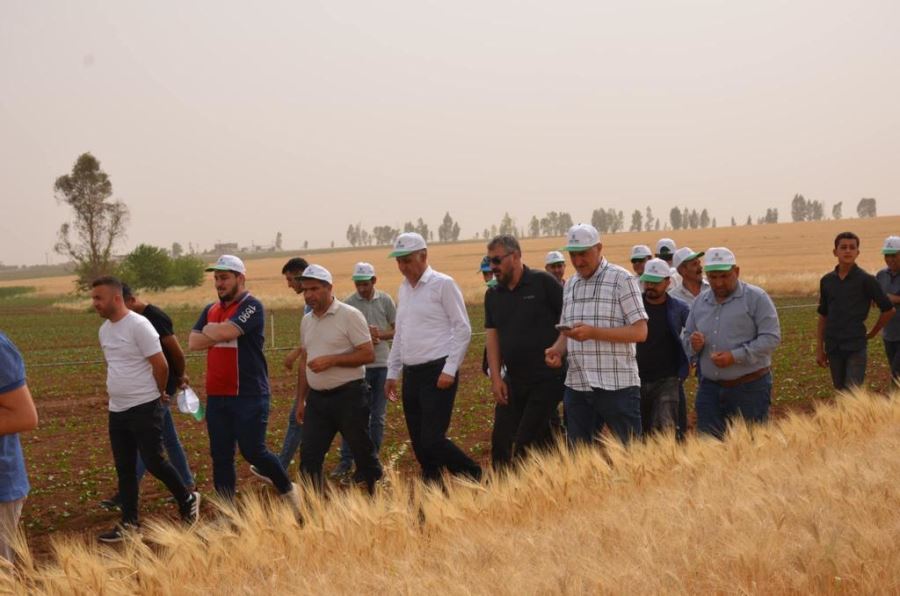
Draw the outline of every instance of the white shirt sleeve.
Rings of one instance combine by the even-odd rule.
[[[136,323],[133,327],[134,339],[142,356],[149,358],[163,351],[159,340],[159,336],[151,324],[146,318],[139,316],[135,318]]]
[[[401,302],[397,309],[395,325],[395,331],[388,359],[387,379],[395,380],[399,378],[402,368],[402,338],[404,327],[401,323],[402,313],[402,302]],[[402,300],[403,291],[402,286],[397,299]]]
[[[441,300],[443,308],[449,320],[452,334],[448,356],[442,372],[452,376],[456,374],[464,359],[471,337],[471,328],[462,293],[454,281],[447,279],[441,289]]]

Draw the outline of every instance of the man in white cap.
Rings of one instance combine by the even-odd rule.
[[[232,498],[235,493],[236,477],[234,462],[234,449],[237,444],[243,457],[283,495],[292,495],[288,501],[295,506],[296,496],[292,484],[276,456],[267,449],[265,442],[270,401],[270,388],[264,351],[265,314],[262,304],[245,289],[246,269],[240,258],[223,254],[207,271],[213,271],[218,301],[205,307],[188,338],[189,350],[207,352],[206,390],[207,396],[206,419],[213,465],[213,480],[216,491],[225,498]]]
[[[741,417],[749,422],[767,421],[772,387],[771,356],[781,341],[780,323],[773,303],[763,289],[739,280],[740,271],[733,253],[723,246],[706,250],[705,270],[711,287],[711,291],[702,293],[693,304],[683,334],[684,347],[689,357],[698,356],[701,375],[696,397],[697,428],[699,432],[723,438],[727,424],[732,418]]]
[[[653,258],[652,250],[646,245],[634,245],[631,250],[630,261],[636,277],[640,277],[644,271],[645,264],[649,259]]]
[[[576,224],[567,231],[567,244],[562,250],[569,252],[575,273],[564,286],[563,308],[560,320],[561,337],[545,351],[546,364],[554,368],[562,366],[562,359],[567,356],[568,367],[564,400],[569,440],[575,443],[589,443],[600,426],[599,421],[608,426],[614,435],[624,443],[641,436],[640,397],[640,381],[634,345],[647,338],[647,317],[637,279],[623,268],[609,263],[602,255],[599,231],[589,224]]]
[[[386,400],[384,389],[387,373],[387,361],[390,350],[389,342],[393,338],[396,318],[396,308],[393,300],[388,294],[376,289],[377,278],[372,264],[365,262],[355,264],[352,278],[357,291],[346,298],[344,303],[357,309],[363,314],[367,322],[374,347],[375,360],[365,366],[365,376],[369,409],[368,433],[373,443],[377,455],[382,445],[386,418]],[[348,441],[344,439],[341,446],[339,466],[332,472],[332,476],[342,476],[350,473],[353,463],[353,457]]]
[[[656,252],[655,257],[663,260],[671,267],[670,288],[675,288],[679,286],[681,282],[681,277],[672,265],[675,252],[676,252],[676,243],[670,238],[661,238],[656,245]]]
[[[889,236],[885,241],[882,250],[886,266],[876,274],[876,278],[879,283],[896,310],[900,302],[900,236]],[[883,329],[882,335],[888,362],[892,376],[896,380],[900,380],[900,316],[896,314]]]
[[[389,357],[385,393],[391,401],[397,401],[397,380],[403,375],[402,395],[404,414],[414,453],[422,469],[423,479],[428,482],[440,482],[443,468],[450,473],[480,480],[482,469],[446,436],[449,426],[458,385],[458,372],[464,358],[471,336],[471,328],[462,294],[451,277],[433,270],[427,263],[427,248],[424,238],[417,233],[409,232],[398,235],[389,258],[395,258],[404,280],[399,288],[395,335]]]
[[[641,383],[641,419],[644,433],[679,430],[679,406],[682,384],[689,371],[689,362],[681,342],[681,335],[688,317],[690,306],[667,293],[670,283],[670,269],[667,263],[660,259],[652,259],[647,262],[640,280],[644,288],[643,301],[648,317],[648,332],[646,341],[637,344],[637,359]]]
[[[365,377],[365,365],[373,362],[375,358],[371,332],[364,316],[359,310],[335,299],[333,295],[333,279],[331,273],[321,265],[311,264],[301,276],[304,299],[312,309],[301,321],[301,354],[298,367],[297,392],[297,421],[304,425],[301,447],[300,471],[319,489],[324,488],[322,469],[325,456],[338,431],[348,444],[357,466],[357,476],[372,495],[376,482],[383,474],[375,447],[369,435],[369,409]]]
[[[545,271],[551,274],[561,285],[565,285],[565,259],[560,251],[549,251],[545,257]]]
[[[709,283],[704,279],[701,259],[705,253],[693,251],[690,247],[682,247],[675,252],[672,263],[675,270],[681,277],[680,285],[670,287],[669,293],[691,306],[702,291],[709,289]]]

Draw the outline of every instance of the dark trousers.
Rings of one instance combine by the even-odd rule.
[[[642,433],[640,409],[640,389],[637,385],[616,390],[607,390],[594,388],[590,391],[580,391],[567,387],[564,395],[566,415],[566,424],[569,442],[574,445],[580,443],[587,444],[591,443],[604,426],[608,426],[611,432],[624,444],[628,444],[633,437],[641,437]]]
[[[260,473],[272,480],[275,487],[283,494],[292,491],[291,482],[276,456],[267,449],[265,440],[269,410],[269,395],[261,396],[209,396],[207,400],[206,419],[213,465],[213,480],[216,491],[225,498],[233,497],[236,485],[235,460],[235,446],[237,445],[243,458],[258,469]]]
[[[863,385],[865,376],[867,361],[867,351],[865,347],[861,350],[851,351],[836,349],[827,352],[830,371],[834,387],[838,390],[844,390],[854,387]]]
[[[402,396],[404,414],[414,453],[422,469],[424,481],[440,481],[443,467],[452,474],[468,476],[476,480],[481,478],[481,467],[469,457],[446,436],[452,414],[458,383],[458,376],[449,388],[439,389],[436,384],[447,358],[443,358],[428,363],[403,367]]]
[[[710,380],[701,378],[696,396],[697,429],[699,433],[710,434],[722,440],[729,420],[739,416],[748,422],[761,423],[767,420],[771,397],[772,375],[770,373],[756,380],[732,387],[724,387]]]
[[[374,484],[383,474],[374,445],[369,435],[369,415],[368,394],[365,381],[361,379],[325,392],[310,388],[307,398],[304,420],[304,428],[300,451],[301,455],[300,466],[301,473],[310,478],[314,485],[321,490],[323,486],[322,468],[325,457],[336,434],[340,432],[344,440],[348,444],[357,468],[357,476],[365,481],[370,493],[374,492]]]
[[[885,351],[893,380],[900,380],[900,341],[892,341],[884,340]]]
[[[641,411],[642,433],[647,434],[658,431],[666,431],[677,428],[677,422],[679,415],[679,403],[682,392],[680,380],[676,377],[666,377],[652,381],[642,382],[640,390],[641,400]]]
[[[496,404],[494,425],[491,438],[492,465],[496,468],[501,468],[526,455],[529,450],[547,448],[553,444],[555,430],[560,427],[558,412],[558,406],[562,399],[564,388],[564,377],[530,380],[518,379],[511,376],[505,379],[508,390],[508,401],[506,405]]]
[[[136,461],[139,454],[149,472],[164,483],[183,509],[188,500],[190,493],[175,469],[164,456],[162,435],[163,417],[165,406],[157,399],[120,412],[109,412],[109,434],[118,480],[118,488],[121,501],[122,523],[138,524],[138,483],[136,473]]]

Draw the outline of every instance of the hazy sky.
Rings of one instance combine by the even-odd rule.
[[[666,217],[672,204],[708,209],[721,225],[776,206],[787,221],[794,192],[831,204],[843,200],[845,215],[854,213],[859,197],[877,197],[879,214],[900,214],[900,2],[886,1],[571,1],[412,0],[300,2],[56,2],[1,0],[0,5],[0,260],[8,264],[43,263],[70,211],[53,198],[52,185],[84,151],[93,152],[111,178],[116,196],[130,206],[131,221],[121,253],[142,242],[169,247],[173,241],[207,247],[217,241],[268,244],[281,230],[285,247],[342,245],[349,223],[395,225],[422,216],[434,229],[447,209],[460,223],[464,239],[498,221],[506,210],[523,226],[533,215],[561,209],[584,221],[597,206],[631,211],[648,205]]]

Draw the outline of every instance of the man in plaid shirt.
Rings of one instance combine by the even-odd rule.
[[[645,341],[647,334],[647,319],[637,279],[624,269],[610,263],[601,255],[602,245],[598,231],[589,224],[577,224],[567,231],[567,246],[561,249],[568,252],[576,274],[570,277],[564,288],[563,309],[560,321],[561,337],[544,353],[549,367],[562,366],[562,358],[568,356],[568,369],[564,399],[568,437],[572,443],[589,443],[593,438],[593,434],[605,424],[618,439],[627,444],[634,436],[641,437],[640,386],[635,343]]]

